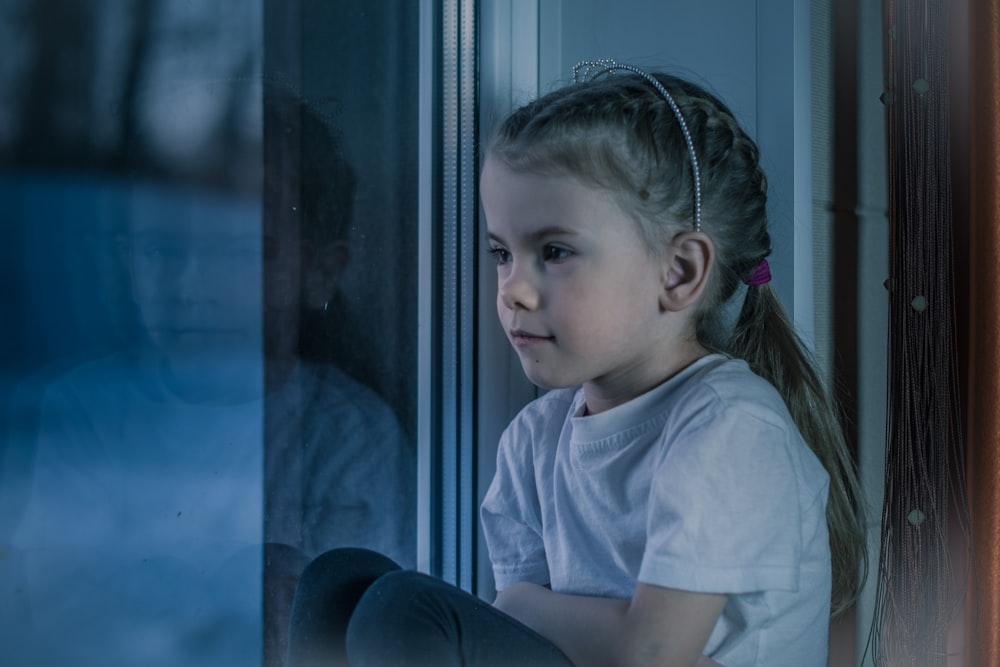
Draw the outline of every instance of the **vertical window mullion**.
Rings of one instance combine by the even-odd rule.
[[[459,513],[462,505],[459,490],[461,449],[459,439],[462,418],[460,406],[461,341],[459,336],[461,320],[461,294],[458,273],[461,262],[461,201],[459,195],[461,185],[460,116],[461,90],[459,77],[461,69],[460,34],[460,0],[442,0],[441,82],[441,126],[440,147],[442,159],[440,240],[441,310],[438,314],[441,324],[441,384],[440,421],[440,518],[441,577],[453,583],[459,583]]]
[[[436,214],[438,202],[435,193],[440,153],[435,147],[439,132],[437,120],[438,105],[439,19],[438,2],[423,2],[420,11],[418,121],[418,301],[417,428],[418,468],[417,475],[417,566],[422,571],[434,574],[441,572],[438,560],[440,550],[435,536],[439,533],[440,522],[435,520],[437,467],[439,421],[434,416],[440,402],[438,387],[441,374],[435,371],[435,364],[439,356],[440,327],[434,314],[441,306],[437,291],[438,281],[434,270],[439,251],[435,246]]]
[[[477,134],[476,115],[476,0],[442,0],[422,9],[421,88],[420,322],[419,343],[421,354],[418,375],[420,399],[419,563],[421,568],[471,591],[473,586],[475,539],[475,448],[474,444],[475,320]]]
[[[460,358],[460,455],[459,506],[462,510],[459,517],[459,585],[471,591],[474,587],[477,500],[476,487],[475,405],[476,367],[475,359],[477,338],[476,313],[476,269],[478,253],[477,224],[478,203],[477,190],[478,175],[477,74],[477,3],[473,0],[462,0],[460,23],[460,69],[458,73],[460,84],[459,170],[461,177],[459,195],[460,266],[456,281],[460,285],[461,317],[459,324]]]

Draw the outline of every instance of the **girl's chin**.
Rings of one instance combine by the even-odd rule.
[[[551,390],[576,386],[581,382],[561,375],[557,373],[551,373],[541,366],[540,362],[529,359],[522,359],[522,367],[526,376],[531,383],[545,390]]]

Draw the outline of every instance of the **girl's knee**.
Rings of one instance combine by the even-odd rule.
[[[364,570],[386,572],[400,567],[387,557],[377,552],[361,548],[345,547],[329,550],[319,555],[308,564],[302,574],[302,579],[323,579],[330,572],[338,572]]]
[[[440,612],[443,607],[438,599],[442,582],[418,572],[399,570],[384,575],[371,585],[360,600],[348,625],[346,641],[348,655],[367,657],[405,654],[412,648],[414,641],[441,630]],[[381,664],[377,661],[370,664]]]
[[[369,586],[356,607],[351,625],[361,625],[370,618],[382,624],[397,616],[406,615],[413,606],[420,603],[427,595],[427,590],[435,584],[436,580],[426,575],[414,571],[398,570],[383,575]]]
[[[351,607],[367,586],[386,573],[398,569],[398,565],[390,559],[376,552],[358,548],[339,548],[325,552],[311,561],[304,569],[299,578],[297,594],[300,597],[339,597],[344,594],[354,598]]]
[[[369,587],[387,573],[399,569],[393,561],[373,551],[353,548],[345,548],[328,551],[314,559],[301,574],[292,604],[289,623],[289,653],[304,654],[317,651],[337,653],[341,651],[349,622],[359,601]]]

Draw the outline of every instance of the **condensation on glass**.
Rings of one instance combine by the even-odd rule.
[[[403,0],[217,2],[5,0],[0,4],[0,555],[0,640],[6,665],[282,665],[288,611],[297,577],[309,559],[334,546],[377,548],[409,566],[416,560],[416,401],[417,15]]]

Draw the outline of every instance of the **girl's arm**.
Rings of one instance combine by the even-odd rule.
[[[535,584],[517,583],[498,594],[495,605],[551,641],[578,667],[634,667],[652,665],[659,667],[695,667],[702,652],[727,600],[725,595],[694,593],[639,583],[631,600],[558,594]]]

